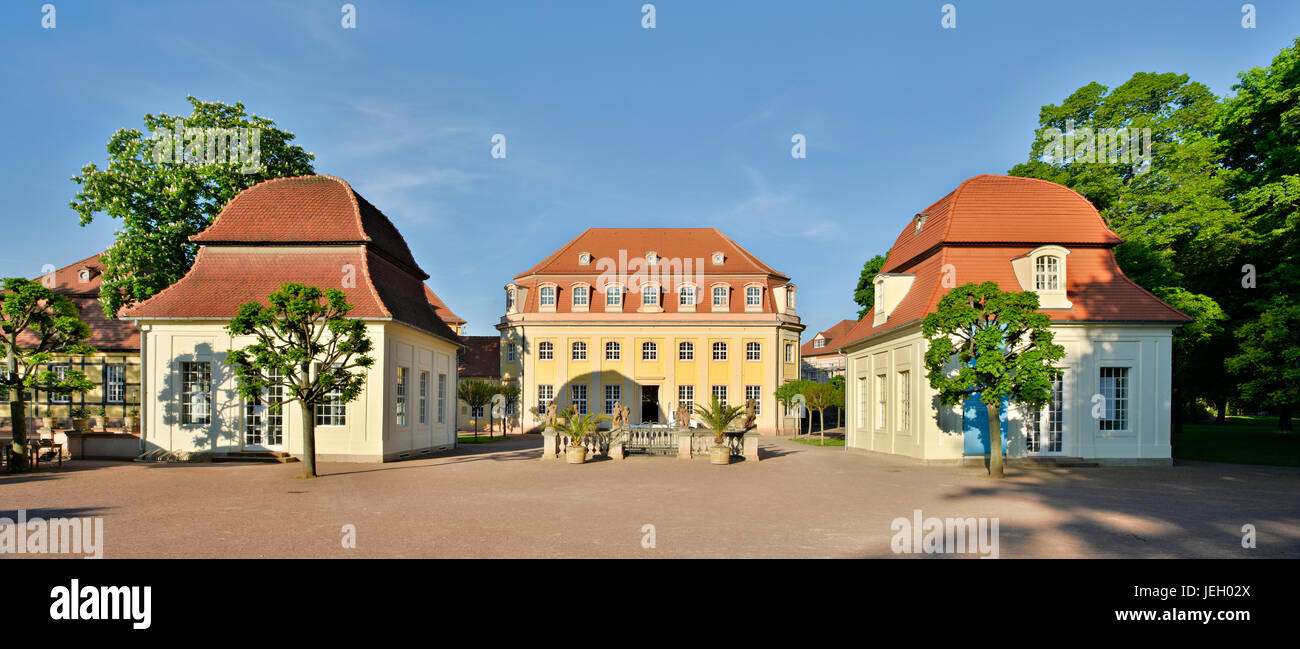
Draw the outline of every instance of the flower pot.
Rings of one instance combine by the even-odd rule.
[[[136,422],[135,418],[130,416],[125,416],[123,422],[123,427],[126,431],[130,432],[134,432],[136,429]]]
[[[53,431],[57,426],[58,419],[50,416],[41,418],[42,423],[42,427],[47,428]]]
[[[731,451],[729,447],[725,445],[715,445],[710,448],[710,460],[711,464],[720,465],[726,465],[730,463]]]
[[[580,464],[585,463],[585,461],[587,450],[584,446],[575,444],[576,445],[570,445],[566,451],[566,462],[570,464]]]
[[[79,433],[84,433],[90,430],[90,422],[89,418],[72,418],[72,425],[74,430]]]

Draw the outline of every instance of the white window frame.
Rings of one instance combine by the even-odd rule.
[[[711,360],[719,362],[727,361],[729,357],[728,343],[724,341],[714,341],[711,346]]]
[[[644,341],[641,346],[641,360],[647,362],[654,362],[658,360],[658,346],[656,342],[652,341]]]
[[[587,361],[588,359],[586,342],[582,341],[574,341],[571,345],[571,360],[576,361]]]
[[[746,361],[753,362],[760,361],[762,360],[761,347],[761,343],[754,341],[746,342]]]
[[[621,343],[617,341],[606,341],[605,344],[604,359],[607,361],[621,361]]]
[[[693,342],[679,342],[679,361],[695,361],[695,351]]]
[[[551,341],[540,341],[538,347],[538,359],[541,361],[550,361],[554,360],[554,343]]]

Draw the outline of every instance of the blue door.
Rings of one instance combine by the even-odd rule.
[[[990,436],[988,412],[986,405],[981,401],[977,393],[968,397],[963,405],[964,425],[964,455],[984,455],[990,452],[989,440]],[[1003,455],[1006,456],[1007,413],[1007,400],[1003,399],[1000,405],[998,414],[1002,436]]]

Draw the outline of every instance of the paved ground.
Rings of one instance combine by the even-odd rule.
[[[924,466],[766,437],[761,446],[762,460],[717,468],[700,459],[636,458],[577,466],[540,461],[540,437],[533,435],[490,444],[462,446],[454,455],[389,464],[324,464],[320,480],[295,480],[301,465],[163,464],[73,461],[61,471],[0,477],[0,516],[14,518],[21,507],[34,516],[104,516],[105,557],[890,557],[891,521],[921,508],[924,517],[999,517],[1001,557],[1300,557],[1300,470],[1189,462],[1162,468],[1022,470],[1001,483],[982,476],[982,470]],[[1249,523],[1257,528],[1257,550],[1241,548],[1241,527]],[[357,549],[343,549],[341,527],[356,525]],[[643,525],[654,525],[655,548],[643,549]]]

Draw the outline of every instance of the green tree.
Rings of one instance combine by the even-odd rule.
[[[796,397],[802,396],[807,386],[813,382],[803,379],[786,382],[777,388],[774,395],[778,402],[788,409],[795,405],[797,401]],[[811,430],[811,416],[809,416],[809,435]],[[780,422],[780,417],[778,417],[778,433]]]
[[[875,292],[873,282],[874,277],[880,273],[886,261],[890,250],[883,254],[877,254],[865,262],[855,289],[853,299],[860,307],[858,314],[859,319],[864,318],[874,305]]]
[[[478,428],[478,410],[488,405],[496,391],[493,385],[480,380],[461,381],[457,387],[457,398],[468,405],[474,418],[473,429],[475,438],[477,438]]]
[[[823,446],[825,426],[824,415],[826,409],[835,405],[837,399],[836,395],[838,391],[832,384],[808,381],[804,386],[802,393],[809,408],[818,412],[819,416],[819,429]],[[810,416],[809,430],[811,434],[811,418]]]
[[[335,401],[345,404],[356,400],[363,389],[367,370],[375,363],[370,354],[373,347],[362,320],[346,317],[353,308],[339,289],[324,290],[296,283],[287,283],[267,297],[268,306],[255,302],[244,303],[226,328],[232,337],[252,336],[256,342],[228,353],[227,362],[234,367],[239,393],[248,402],[261,400],[270,386],[279,386],[286,399],[270,406],[278,410],[291,401],[301,403],[301,420],[304,432],[303,453],[303,478],[316,478],[315,435],[315,414],[317,406]]]
[[[502,406],[502,414],[503,434],[508,434],[508,418],[506,414],[518,406],[521,391],[519,385],[512,383],[497,385],[497,394],[501,394],[504,399]]]
[[[27,396],[33,389],[57,395],[87,392],[95,386],[79,371],[68,371],[61,376],[50,370],[41,368],[57,355],[84,355],[96,353],[86,342],[92,333],[89,328],[80,318],[76,306],[66,297],[53,291],[41,283],[21,278],[5,278],[0,289],[0,354],[6,361],[0,371],[0,394],[8,396],[14,454],[14,470],[23,470],[29,461],[27,442],[26,411]]]
[[[1291,405],[1300,402],[1300,302],[1291,294],[1275,295],[1260,316],[1241,326],[1236,332],[1241,342],[1239,353],[1228,359],[1227,366],[1241,380],[1240,389],[1247,400],[1280,411],[1278,426],[1280,430],[1292,430]]]
[[[120,129],[107,141],[108,167],[103,169],[90,162],[72,179],[81,187],[70,205],[79,215],[82,226],[89,224],[99,212],[121,221],[114,244],[99,257],[104,265],[101,298],[106,314],[114,318],[121,307],[148,298],[180,279],[189,270],[198,247],[188,239],[206,228],[225,205],[239,192],[269,178],[314,174],[311,162],[315,156],[290,143],[295,134],[277,128],[272,119],[247,114],[242,103],[203,102],[191,96],[192,113],[184,118],[163,113],[144,115],[144,128],[155,134],[173,131],[177,120],[184,120],[187,157],[202,157],[206,146],[197,139],[200,129],[256,129],[259,171],[250,174],[251,168],[238,162],[202,164],[197,160],[175,163],[170,147],[136,129]],[[166,162],[157,162],[155,152],[169,153]]]
[[[954,288],[941,298],[934,312],[926,315],[922,322],[922,331],[929,344],[925,359],[928,383],[938,394],[939,405],[947,407],[961,404],[967,397],[978,394],[988,413],[990,454],[989,474],[998,478],[1003,477],[1002,433],[998,414],[1003,398],[1033,408],[1041,408],[1049,401],[1053,383],[1061,377],[1062,371],[1055,366],[1065,355],[1064,347],[1054,343],[1048,316],[1038,311],[1038,295],[1033,292],[1002,292],[994,281],[979,284],[969,283]]]
[[[590,413],[583,415],[579,415],[571,408],[567,408],[557,413],[557,422],[556,429],[558,433],[569,436],[571,445],[581,445],[584,438],[597,430],[599,422],[608,418],[607,415]]]
[[[829,378],[828,383],[833,386],[838,391],[837,400],[833,405],[837,410],[837,427],[843,427],[843,421],[845,406],[846,378],[842,375],[836,375]]]

